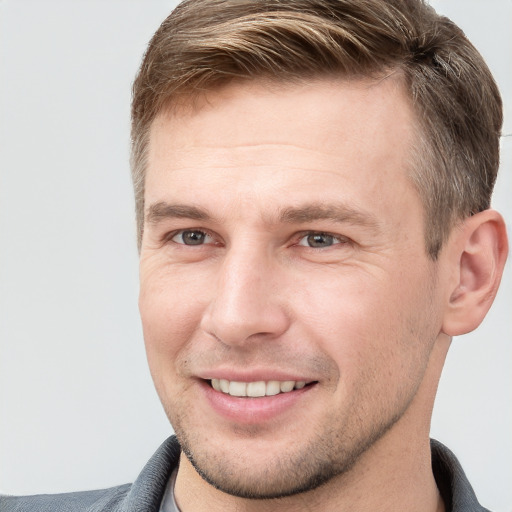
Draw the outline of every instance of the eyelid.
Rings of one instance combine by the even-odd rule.
[[[301,245],[302,247],[306,247],[312,249],[323,249],[300,244],[301,241],[305,238],[312,235],[322,235],[331,237],[336,241],[332,245],[337,245],[349,243],[352,241],[349,237],[342,235],[319,230],[310,230],[301,232],[296,235],[296,239],[297,241],[295,245]],[[331,247],[333,246],[326,246]]]
[[[215,237],[213,233],[206,229],[202,228],[184,228],[175,230],[165,234],[163,238],[163,242],[170,242],[174,243],[178,245],[183,245],[188,247],[192,247],[197,246],[195,247],[206,245],[213,242],[205,242],[201,244],[193,245],[195,244],[186,244],[178,242],[173,239],[177,236],[186,232],[196,232],[201,233],[210,238],[214,241]]]
[[[292,245],[300,245],[303,247],[316,250],[323,249],[338,245],[351,243],[352,241],[348,236],[343,235],[320,230],[308,230],[306,231],[301,231],[294,236],[295,241]],[[192,244],[190,245],[174,241],[173,238],[185,232],[198,232],[202,233],[206,236],[210,237],[213,241],[208,241],[201,244],[197,244],[197,246],[201,246],[213,243],[219,243],[218,236],[209,230],[204,228],[186,227],[188,228],[177,229],[167,233],[162,236],[162,242],[165,243],[171,242],[180,245],[185,245],[191,247],[195,246]],[[318,247],[320,248],[311,247],[305,244],[299,244],[303,239],[312,235],[323,235],[331,237],[334,239],[334,243],[330,246],[324,248]]]

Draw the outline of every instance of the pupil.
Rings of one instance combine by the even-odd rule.
[[[186,245],[198,245],[204,242],[205,234],[199,231],[187,231],[183,233],[183,240]]]
[[[331,246],[333,242],[333,237],[329,235],[323,234],[314,234],[308,236],[308,244],[312,247],[322,247]]]

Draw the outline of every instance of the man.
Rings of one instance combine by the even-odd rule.
[[[139,229],[141,284],[140,306],[149,363],[159,396],[178,437],[165,442],[133,486],[61,496],[4,499],[5,510],[294,510],[412,510],[482,510],[453,454],[438,443],[429,441],[429,423],[438,380],[452,336],[473,330],[482,321],[496,294],[507,251],[504,221],[488,206],[497,170],[501,115],[500,95],[482,59],[454,25],[417,1],[192,1],[180,5],[153,37],[134,86],[132,163]]]

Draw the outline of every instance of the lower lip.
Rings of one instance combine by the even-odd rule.
[[[275,395],[255,398],[249,397],[236,397],[214,390],[207,381],[201,381],[201,388],[212,409],[218,414],[229,420],[233,421],[240,424],[256,424],[271,420],[296,406],[301,399],[315,388],[316,384],[308,385],[301,389]]]

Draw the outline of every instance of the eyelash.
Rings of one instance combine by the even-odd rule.
[[[321,231],[306,231],[297,234],[294,238],[297,241],[291,245],[293,245],[315,250],[326,249],[331,247],[334,245],[342,245],[350,243],[350,239],[344,236]],[[182,245],[190,247],[206,245],[204,242],[187,244],[178,242],[172,239],[178,236],[187,233],[191,233],[198,234],[204,238],[207,237],[215,238],[213,234],[203,229],[189,228],[191,229],[184,229],[172,232],[165,237],[165,241],[174,243],[178,245]],[[332,243],[323,247],[315,247],[308,244],[302,244],[301,242],[308,237],[322,237],[332,239]]]
[[[203,229],[195,228],[185,229],[175,231],[165,236],[165,241],[174,243],[178,245],[183,245],[191,247],[196,246],[201,246],[205,243],[193,244],[187,244],[174,241],[173,239],[178,236],[187,233],[194,233],[204,237],[209,237],[214,238],[213,234]]]
[[[297,245],[311,249],[326,249],[335,245],[342,245],[348,243],[349,239],[345,236],[332,234],[327,232],[319,231],[307,231],[299,234],[298,242],[295,244]],[[324,247],[316,247],[309,245],[305,244],[301,244],[301,241],[309,237],[326,237],[332,239],[332,243]]]

